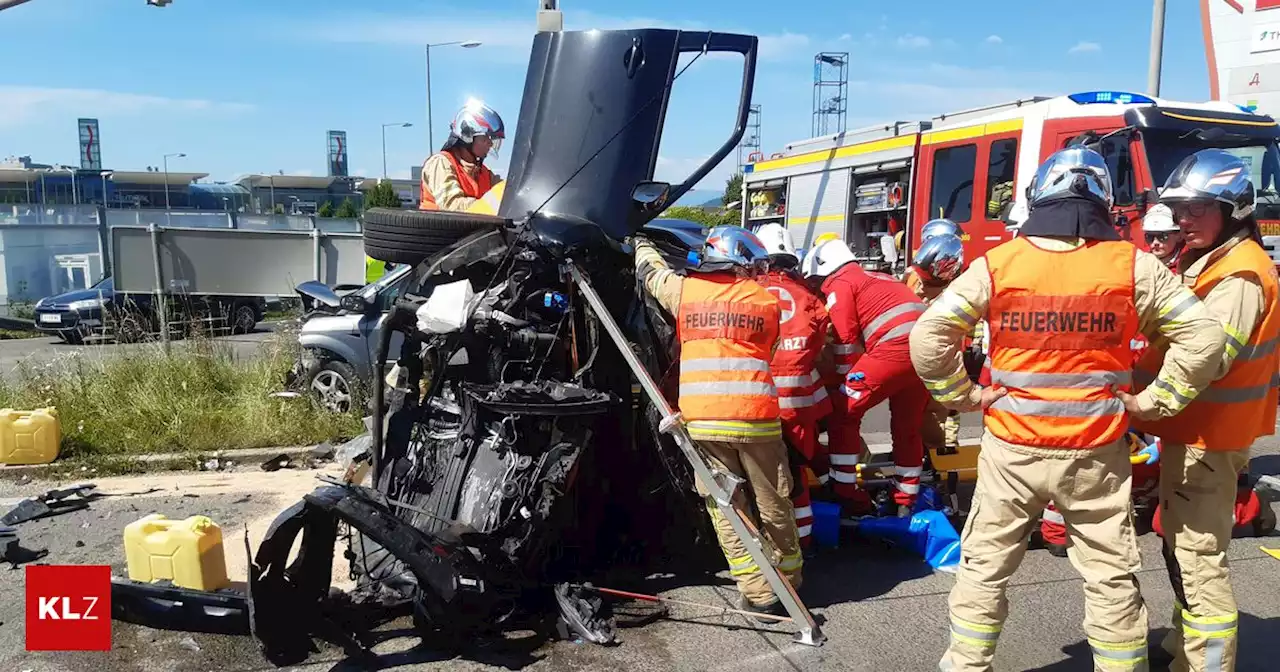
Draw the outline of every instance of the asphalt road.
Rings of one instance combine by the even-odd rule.
[[[21,376],[21,365],[40,364],[49,362],[61,357],[76,355],[83,357],[107,357],[116,353],[155,346],[149,343],[131,344],[118,344],[110,342],[93,342],[81,345],[70,345],[55,337],[44,336],[37,338],[0,340],[0,379],[12,381]],[[273,323],[261,323],[256,332],[241,335],[213,337],[218,341],[230,344],[237,357],[252,357],[259,345],[271,336]],[[184,340],[176,339],[171,342],[174,347],[184,347]]]
[[[509,642],[502,648],[474,649],[455,659],[419,647],[406,621],[390,624],[388,639],[377,647],[383,669],[424,670],[700,670],[727,671],[820,670],[933,670],[947,642],[946,598],[954,580],[950,574],[935,574],[910,553],[862,541],[823,553],[806,565],[805,599],[822,622],[829,642],[817,649],[791,643],[788,632],[758,627],[742,618],[675,606],[668,619],[644,623],[645,606],[624,605],[620,647],[610,648],[574,643]],[[227,556],[233,578],[242,568],[239,531],[245,524],[256,539],[274,514],[312,486],[311,473],[286,471],[269,474],[249,471],[236,474],[200,474],[133,477],[101,480],[104,491],[127,493],[163,486],[161,493],[101,499],[88,510],[20,526],[22,538],[31,545],[50,548],[49,563],[106,563],[123,572],[121,534],[124,524],[155,510],[176,518],[201,512],[213,516],[227,531]],[[112,653],[26,653],[23,649],[22,572],[0,570],[0,669],[58,672],[90,668],[102,672],[166,670],[269,670],[250,639],[163,631],[116,623]],[[1032,549],[1010,584],[1011,615],[1000,641],[995,670],[1063,671],[1092,669],[1080,622],[1083,616],[1081,583],[1067,561]],[[1280,537],[1264,540],[1245,538],[1232,541],[1228,554],[1241,612],[1239,671],[1275,670],[1274,642],[1280,630],[1279,564],[1259,551],[1259,544],[1280,548]],[[1157,537],[1149,533],[1140,538],[1144,568],[1140,576],[1155,642],[1168,630],[1172,599]],[[733,607],[737,595],[726,576],[683,575],[674,567],[672,575],[650,577],[648,589],[675,599]],[[290,668],[309,671],[369,669],[366,664],[345,658],[340,651],[322,644],[306,665]],[[1270,437],[1255,447],[1252,468],[1256,474],[1280,474],[1280,441]],[[47,484],[3,484],[1,501],[44,489]],[[867,429],[884,429],[883,414]],[[873,444],[884,435],[871,433],[867,440]]]

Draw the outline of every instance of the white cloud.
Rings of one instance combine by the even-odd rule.
[[[179,99],[160,96],[90,89],[54,88],[0,85],[0,100],[5,101],[0,107],[0,126],[14,126],[38,118],[70,114],[83,114],[90,109],[95,116],[132,115],[147,113],[203,113],[228,114],[249,112],[255,109],[252,104],[222,102],[203,99]]]
[[[852,35],[848,33],[845,33],[839,36],[838,41],[843,42],[848,42],[853,40]]]
[[[910,34],[906,34],[897,38],[897,45],[900,47],[918,49],[928,48],[932,44],[931,40],[927,37]]]
[[[480,41],[482,45],[468,52],[471,58],[518,63],[526,63],[536,29],[531,13],[526,20],[501,16],[477,17],[362,15],[334,16],[315,19],[301,26],[295,26],[294,34],[329,42],[421,47],[428,42],[449,41],[460,39]],[[619,30],[649,28],[754,33],[746,30],[736,30],[720,25],[711,26],[693,22],[675,22],[641,17],[625,18],[604,16],[583,12],[566,13],[566,30],[598,29],[603,30]],[[759,54],[762,59],[777,59],[808,48],[811,42],[809,36],[784,30],[778,33],[759,35]]]
[[[1072,54],[1079,53],[1098,52],[1102,50],[1102,46],[1098,42],[1084,41],[1080,41],[1068,50],[1068,53]]]
[[[1003,44],[1003,39],[1001,36],[994,34],[988,36],[985,40],[986,43],[991,44]]]

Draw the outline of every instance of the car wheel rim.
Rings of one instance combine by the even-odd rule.
[[[254,311],[251,308],[243,307],[237,311],[236,318],[236,328],[246,333],[251,332],[255,326],[256,322]]]
[[[346,380],[336,373],[331,371],[320,371],[312,381],[311,387],[323,406],[330,411],[339,413],[346,412],[350,406],[351,397],[349,387]]]

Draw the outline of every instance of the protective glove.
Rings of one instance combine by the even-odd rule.
[[[1131,456],[1131,462],[1135,464],[1140,464],[1144,463],[1148,465],[1155,464],[1160,459],[1160,444],[1159,439],[1155,439],[1154,441],[1148,444],[1142,449]]]

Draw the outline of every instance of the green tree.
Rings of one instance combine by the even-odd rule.
[[[359,213],[351,198],[347,197],[342,202],[337,209],[333,216],[339,218],[353,219],[358,217]]]
[[[335,213],[335,209],[331,201],[324,201],[318,209],[316,213],[318,217],[325,218],[333,217]]]
[[[704,208],[685,206],[672,206],[662,213],[661,217],[665,218],[689,220],[709,227],[723,225],[737,225],[741,223],[738,211],[710,210]]]
[[[742,200],[743,173],[739,172],[735,172],[726,182],[725,190],[721,200],[722,204],[726,206],[731,202]]]
[[[284,206],[281,204],[276,204],[272,210],[272,214],[281,215],[285,214]]]
[[[401,208],[401,202],[399,196],[391,182],[388,180],[380,180],[376,186],[366,195],[365,204],[366,209],[375,207],[394,208]]]

